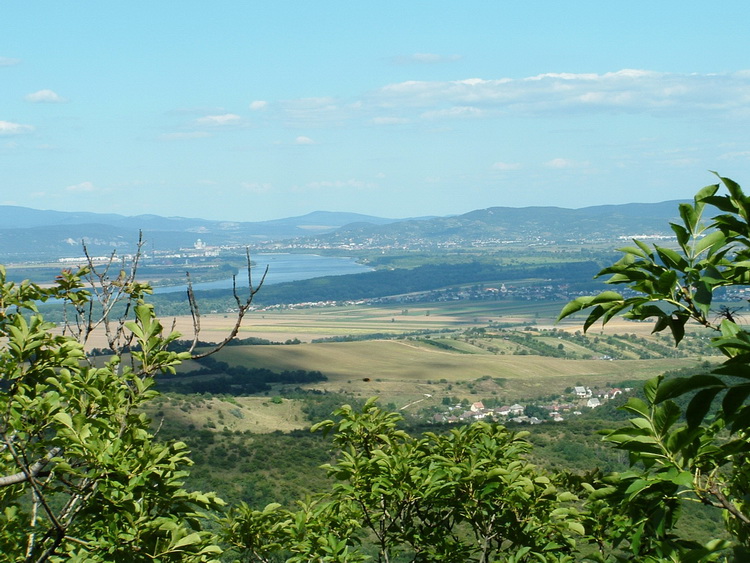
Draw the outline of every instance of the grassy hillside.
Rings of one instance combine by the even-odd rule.
[[[458,349],[449,350],[438,348],[424,341],[402,340],[376,340],[356,342],[304,344],[296,346],[236,346],[222,350],[215,358],[231,365],[242,365],[249,368],[264,368],[280,371],[306,370],[319,371],[327,377],[327,381],[306,385],[302,388],[339,393],[360,398],[379,396],[383,401],[399,407],[423,398],[422,407],[437,404],[447,395],[468,398],[479,393],[476,389],[460,386],[482,379],[501,379],[505,381],[503,387],[484,390],[510,402],[556,392],[575,385],[602,386],[627,379],[646,379],[670,369],[699,365],[698,358],[663,358],[644,360],[571,360],[527,354],[523,355],[500,355],[481,350],[477,353],[469,353],[471,345],[458,341]],[[188,364],[185,371],[194,367]]]

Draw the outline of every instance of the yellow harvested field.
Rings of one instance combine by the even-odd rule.
[[[447,327],[468,327],[473,323],[458,315],[432,314],[429,306],[422,309],[410,309],[406,315],[401,308],[383,307],[329,307],[316,309],[259,311],[248,314],[237,338],[257,337],[280,342],[296,339],[304,342],[337,336],[379,333],[400,334],[406,332],[429,330],[437,331]],[[219,342],[233,329],[234,319],[231,314],[210,314],[201,316],[200,339],[207,342]],[[180,316],[175,318],[167,317],[162,319],[162,323],[170,329],[173,325],[187,340],[193,337],[193,326],[191,316]],[[102,331],[97,331],[90,340],[89,347],[102,347],[107,344]]]
[[[275,370],[316,370],[328,377],[328,381],[303,387],[345,393],[360,397],[379,396],[400,406],[430,394],[442,399],[448,382],[456,384],[451,395],[470,397],[470,389],[464,385],[485,378],[506,380],[500,395],[510,399],[558,393],[566,387],[581,384],[601,385],[634,379],[645,379],[672,369],[697,365],[697,359],[625,360],[563,360],[549,357],[512,355],[466,354],[427,348],[405,341],[382,341],[304,344],[289,346],[235,346],[226,348],[217,355],[217,359],[250,368],[267,368]]]
[[[627,376],[633,373],[638,364],[659,366],[655,369],[668,369],[680,362],[691,365],[695,360],[676,359],[633,361],[583,360],[566,360],[537,356],[463,354],[447,351],[429,349],[403,341],[377,341],[305,344],[293,346],[240,346],[227,348],[219,353],[217,359],[249,367],[265,367],[280,370],[304,369],[321,371],[330,378],[373,377],[415,381],[439,378],[471,380],[485,375],[513,378],[606,375]]]
[[[439,331],[445,329],[460,329],[475,326],[485,326],[492,322],[519,328],[529,325],[537,330],[556,328],[570,332],[581,331],[585,315],[577,316],[556,324],[554,318],[563,306],[563,302],[542,304],[526,303],[458,303],[422,304],[405,307],[385,306],[333,306],[314,308],[258,310],[247,314],[238,338],[256,337],[278,342],[297,339],[303,342],[339,336],[378,334],[400,334],[421,331]],[[201,317],[201,341],[220,342],[233,327],[234,319],[231,314],[206,314]],[[654,323],[630,321],[617,317],[603,328],[598,323],[589,329],[589,334],[635,333],[642,336],[651,333]],[[192,338],[193,328],[191,316],[166,317],[161,320],[168,327],[174,326],[187,339]],[[102,333],[96,332],[89,343],[89,347],[104,347],[106,343]]]

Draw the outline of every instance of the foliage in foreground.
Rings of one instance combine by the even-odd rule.
[[[750,333],[740,322],[735,310],[712,308],[715,290],[730,286],[747,286],[750,282],[750,200],[733,180],[719,177],[729,195],[718,195],[719,183],[699,190],[692,204],[680,204],[681,224],[671,224],[678,241],[677,250],[635,241],[636,246],[622,248],[623,258],[598,275],[610,275],[608,283],[626,285],[634,294],[629,298],[613,291],[574,300],[561,312],[561,318],[587,308],[590,312],[583,326],[587,328],[599,320],[605,323],[618,314],[637,320],[655,319],[654,332],[669,330],[677,345],[682,341],[687,323],[697,323],[714,333],[712,344],[728,358],[710,373],[669,379],[656,378],[645,384],[645,400],[632,398],[624,407],[634,416],[629,425],[610,432],[605,439],[630,454],[632,470],[620,476],[617,492],[632,505],[644,504],[645,512],[624,516],[636,555],[650,537],[660,548],[685,544],[673,534],[680,498],[720,509],[738,561],[750,558],[750,467],[748,463],[750,422]],[[707,205],[720,211],[706,226],[702,218]],[[685,395],[690,399],[684,411],[675,400]],[[724,542],[717,539],[711,547],[720,548]]]
[[[334,443],[341,450],[337,461],[326,468],[337,481],[329,494],[295,512],[283,510],[276,504],[258,512],[244,505],[233,510],[228,521],[228,539],[252,561],[270,561],[275,553],[284,550],[298,555],[289,561],[325,560],[336,561],[362,560],[357,547],[371,540],[379,561],[393,561],[398,555],[412,561],[571,561],[575,535],[585,533],[572,502],[578,498],[558,488],[553,481],[525,459],[531,445],[522,433],[516,434],[498,425],[479,422],[441,435],[428,433],[416,439],[397,427],[400,415],[383,411],[371,399],[359,413],[347,405],[336,411],[338,421],[328,420],[315,426],[326,432],[335,430]],[[321,517],[325,525],[308,526],[310,511]],[[276,532],[269,538],[265,533],[264,522]],[[325,531],[321,536],[316,533],[319,528]]]
[[[200,334],[200,314],[189,282],[188,295],[195,334],[190,349],[177,352],[169,348],[181,334],[165,330],[144,297],[152,290],[135,280],[143,239],[130,263],[119,263],[114,252],[106,263],[96,266],[84,248],[89,264],[75,272],[64,270],[49,289],[25,281],[19,284],[7,281],[5,268],[0,266],[0,475],[0,552],[10,560],[30,562],[59,561],[176,561],[213,562],[222,551],[212,534],[202,528],[208,511],[217,511],[225,504],[213,493],[189,492],[182,484],[191,463],[185,443],[156,441],[141,407],[158,393],[153,388],[155,374],[172,372],[184,360],[209,356],[235,337],[258,289],[248,282],[249,295],[243,303],[234,292],[237,309],[235,323],[224,341],[208,352],[193,353]],[[45,321],[38,309],[40,302],[55,301],[62,307],[63,321],[58,325]],[[109,356],[100,362],[85,352],[85,346],[96,333],[106,341]]]
[[[45,289],[26,282],[19,285],[6,282],[4,269],[0,266],[0,336],[4,341],[0,354],[0,552],[10,559],[22,561],[211,561],[222,551],[200,525],[205,511],[219,509],[223,502],[212,493],[187,492],[181,484],[190,462],[184,442],[164,443],[154,440],[147,418],[138,409],[156,394],[152,389],[156,372],[171,369],[191,354],[171,352],[166,347],[179,335],[165,334],[151,307],[143,302],[144,287],[133,284],[126,289],[134,314],[119,326],[139,348],[127,362],[119,353],[101,366],[88,361],[80,338],[57,331],[37,313],[37,303],[56,298],[79,308],[93,304],[79,276],[65,271],[51,288]]]

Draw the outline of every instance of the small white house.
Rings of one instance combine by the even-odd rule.
[[[479,412],[484,411],[485,407],[483,403],[481,401],[473,403],[470,407],[471,412]]]

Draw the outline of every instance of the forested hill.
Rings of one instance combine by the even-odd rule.
[[[582,244],[601,241],[609,242],[635,235],[672,235],[668,223],[677,218],[677,201],[659,203],[612,205],[572,209],[553,207],[492,207],[455,216],[398,220],[351,213],[317,212],[298,217],[259,222],[213,221],[204,219],[147,215],[131,217],[107,213],[70,213],[37,210],[11,206],[0,206],[0,263],[18,261],[46,259],[80,255],[83,240],[93,255],[109,255],[114,249],[120,254],[132,252],[141,230],[147,242],[146,250],[173,250],[192,247],[199,238],[208,246],[238,245],[266,249],[295,247],[304,248],[403,247],[420,248],[513,243],[536,244]],[[288,241],[277,245],[273,241]]]
[[[668,201],[663,203],[610,205],[573,209],[554,207],[528,207],[524,208],[496,207],[473,211],[462,215],[417,221],[403,221],[382,225],[359,223],[345,226],[333,232],[316,237],[319,242],[335,245],[367,240],[382,245],[390,244],[396,245],[420,241],[424,244],[437,243],[444,245],[448,243],[463,244],[475,241],[496,242],[502,243],[519,242],[579,243],[597,241],[608,241],[636,235],[673,235],[668,223],[678,218],[678,201]]]
[[[61,212],[0,205],[0,262],[54,258],[80,255],[83,240],[92,254],[108,254],[117,249],[119,254],[133,252],[141,230],[147,242],[147,249],[170,250],[193,246],[199,237],[209,246],[229,245],[250,245],[262,241],[286,239],[333,231],[347,224],[362,222],[375,225],[396,221],[391,219],[353,213],[318,211],[303,216],[257,222],[216,221],[197,218],[169,217],[154,215],[126,216],[110,213]]]

